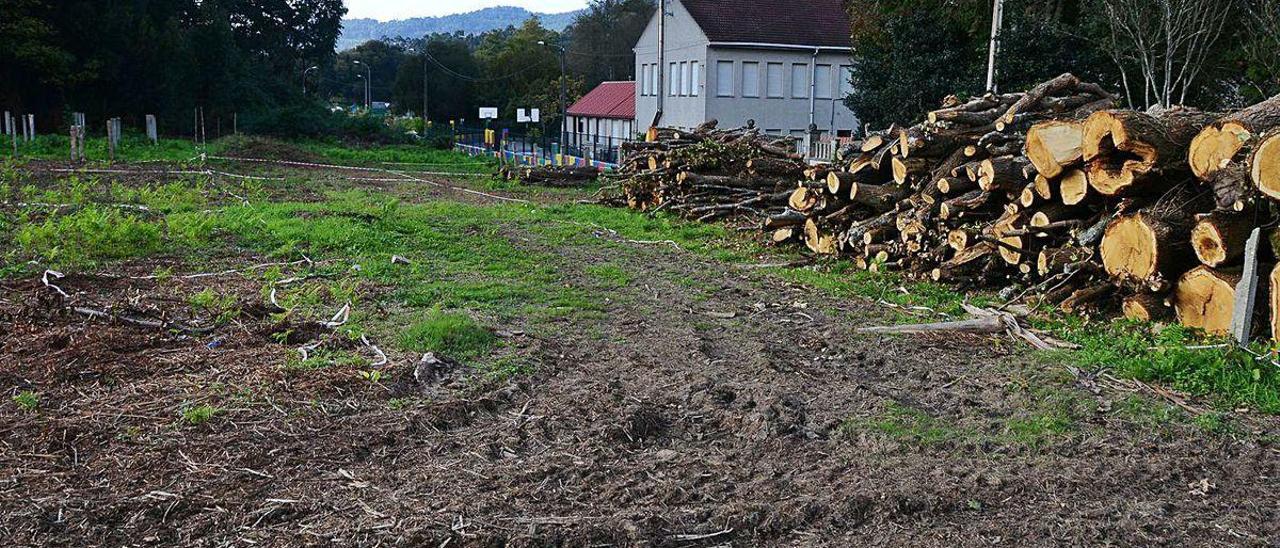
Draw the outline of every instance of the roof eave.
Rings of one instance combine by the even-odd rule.
[[[770,43],[764,42],[742,42],[720,41],[713,41],[709,43],[709,47],[729,48],[740,49],[763,49],[780,50],[803,51],[812,51],[816,49],[820,51],[839,52],[852,53],[853,47],[836,46]]]

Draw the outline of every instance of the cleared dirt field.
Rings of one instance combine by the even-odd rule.
[[[234,165],[222,168],[281,180],[175,179],[140,173],[85,175],[77,188],[53,164],[34,163],[12,170],[9,192],[33,184],[46,207],[5,202],[6,275],[0,282],[0,471],[0,534],[14,545],[805,546],[1270,546],[1280,542],[1280,420],[1250,412],[1217,413],[1205,402],[1073,364],[1067,355],[1034,353],[1013,340],[960,337],[870,337],[855,328],[938,315],[801,284],[777,265],[798,257],[763,251],[723,227],[693,226],[573,202],[589,195],[486,187],[480,182],[316,168]],[[66,278],[40,279],[45,265],[23,266],[32,254],[50,257]],[[526,204],[450,189],[473,187]],[[131,223],[128,234],[104,230]]]

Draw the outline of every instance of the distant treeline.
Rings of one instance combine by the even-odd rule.
[[[156,0],[121,2],[90,0],[0,0],[0,110],[37,114],[39,129],[64,129],[72,112],[86,112],[95,133],[107,117],[122,116],[130,127],[139,127],[145,114],[157,114],[164,134],[189,134],[196,124],[195,109],[203,109],[206,134],[229,133],[233,127],[312,135],[349,129],[351,125],[324,113],[331,105],[364,106],[364,76],[370,76],[372,101],[393,103],[395,113],[422,115],[424,69],[427,79],[428,113],[433,120],[475,119],[478,106],[497,106],[507,118],[518,108],[540,108],[548,125],[557,123],[560,71],[558,47],[564,47],[570,102],[602,80],[632,78],[632,47],[654,11],[654,0],[595,0],[563,34],[545,29],[534,18],[519,26],[472,36],[457,34],[370,42],[337,55],[335,48],[345,10],[342,0]]]
[[[95,127],[108,117],[121,116],[135,128],[145,114],[157,114],[166,133],[191,131],[194,108],[203,107],[207,126],[223,124],[229,132],[234,112],[242,115],[290,104],[300,98],[299,77],[304,67],[331,62],[345,9],[342,0],[163,0],[132,1],[70,0],[0,0],[0,109],[37,114],[39,128],[62,126],[71,112],[85,112]]]
[[[1137,109],[1157,105],[1185,104],[1208,109],[1222,109],[1251,103],[1280,91],[1280,0],[1005,0],[997,82],[1003,90],[1018,90],[1067,71],[1123,94],[1123,102]],[[854,58],[853,95],[846,100],[862,121],[876,128],[917,121],[911,118],[936,107],[937,98],[951,94],[972,95],[984,92],[993,0],[858,0],[851,9]]]

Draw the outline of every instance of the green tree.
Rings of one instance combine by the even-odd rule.
[[[395,81],[394,99],[398,111],[422,113],[423,72],[425,67],[428,86],[428,112],[430,119],[440,122],[474,117],[478,105],[474,98],[475,80],[482,78],[480,67],[466,38],[460,35],[438,34],[414,42],[409,48],[419,53],[409,56],[401,65]]]
[[[583,80],[589,90],[604,81],[629,80],[634,78],[635,65],[633,49],[656,10],[655,0],[593,0],[586,12],[580,15],[566,31],[570,70]]]

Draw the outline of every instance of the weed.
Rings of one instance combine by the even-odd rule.
[[[402,348],[417,352],[436,352],[459,359],[465,359],[477,357],[486,353],[496,344],[497,339],[492,333],[478,324],[467,314],[460,312],[448,312],[433,308],[424,319],[411,326],[402,333],[400,341]]]
[[[361,378],[372,384],[379,384],[382,380],[385,374],[380,370],[364,370],[359,372]]]
[[[206,423],[223,411],[219,408],[206,404],[184,407],[181,412],[181,420],[187,424],[192,426],[196,426]]]
[[[35,412],[39,406],[39,397],[35,392],[29,391],[23,391],[12,397],[12,401],[22,410],[26,412]]]
[[[191,296],[188,300],[191,307],[195,310],[207,313],[212,316],[217,324],[226,324],[240,314],[237,298],[233,295],[219,295],[212,288],[208,288]]]
[[[488,379],[497,382],[505,382],[514,378],[532,374],[535,369],[534,365],[517,356],[503,356],[484,367],[485,374]]]
[[[625,270],[614,264],[602,264],[600,265],[593,265],[586,267],[585,272],[596,280],[603,288],[610,289],[615,289],[625,287],[631,283],[631,277]]]

